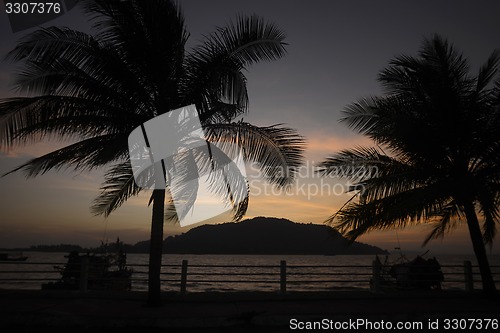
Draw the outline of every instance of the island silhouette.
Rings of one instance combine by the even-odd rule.
[[[266,217],[257,217],[239,222],[231,222],[203,225],[193,228],[182,234],[166,237],[163,243],[163,253],[172,254],[243,254],[270,255],[274,254],[293,255],[355,255],[388,254],[387,251],[375,246],[355,241],[351,242],[334,229],[326,225],[298,223],[282,218]],[[37,245],[26,248],[18,248],[14,250],[27,251],[56,252],[68,252],[72,251],[89,252],[115,251],[116,242],[93,248],[86,248],[72,244],[44,245]],[[126,253],[149,253],[149,241],[140,241],[134,244],[119,244]]]
[[[233,222],[211,225],[204,225],[194,228],[183,234],[166,238],[164,242],[164,253],[181,254],[277,254],[302,255],[337,255],[360,254],[387,254],[387,251],[374,246],[357,242],[352,243],[332,228],[325,225],[296,223],[282,218],[256,217],[239,222]],[[144,242],[146,249],[148,242]],[[135,245],[142,246],[142,242]]]

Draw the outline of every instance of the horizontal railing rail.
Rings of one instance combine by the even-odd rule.
[[[370,289],[375,292],[382,292],[387,286],[387,282],[398,282],[387,274],[387,267],[375,261],[370,265],[291,265],[282,260],[279,265],[189,264],[187,260],[183,260],[181,264],[168,264],[162,265],[161,278],[165,290],[177,290],[184,293],[190,290],[196,291],[213,290],[249,290],[259,289],[279,291],[285,293],[289,291],[316,290],[360,289]],[[55,262],[0,262],[0,289],[39,289],[43,283],[56,282],[61,279],[61,271],[67,263]],[[465,261],[463,265],[440,265],[444,276],[443,289],[452,288],[470,291],[481,282],[478,266]],[[127,264],[132,273],[130,280],[132,290],[146,290],[147,284],[148,264]],[[81,270],[73,271],[78,277],[78,289],[85,291],[89,289],[88,281],[113,281],[114,277],[95,277],[95,271],[89,270],[88,266],[82,265]],[[500,283],[500,265],[491,265],[495,281]],[[431,273],[420,272],[420,282],[430,282],[434,280],[421,278]],[[236,286],[229,288],[221,284],[231,284]]]

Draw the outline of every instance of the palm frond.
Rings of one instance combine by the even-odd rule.
[[[328,158],[319,165],[317,171],[320,175],[327,176],[334,176],[346,179],[353,183],[352,188],[360,192],[363,200],[377,200],[384,197],[396,194],[422,186],[430,184],[431,174],[415,167],[407,162],[407,161],[388,156],[378,149],[371,147],[358,147],[358,148],[342,151],[333,156]]]
[[[6,55],[6,59],[12,61],[17,62],[23,60],[27,60],[35,62],[50,62],[60,57],[67,59],[81,59],[76,63],[80,63],[84,61],[79,53],[83,53],[85,56],[93,53],[100,48],[99,42],[91,35],[71,29],[52,26],[48,28],[42,28],[24,36],[20,39],[15,48]]]
[[[233,214],[233,221],[238,221],[244,216],[248,207],[249,197],[249,187],[239,170],[235,169],[231,171],[227,170],[232,166],[230,165],[219,169],[220,165],[214,168],[220,172],[213,171],[209,172],[206,180],[208,183],[208,190],[214,195],[221,199],[227,206],[231,207]],[[193,170],[189,172],[185,172],[181,175],[175,174],[175,181],[171,183],[168,189],[171,195],[165,211],[165,219],[170,222],[177,223],[187,215],[195,206],[201,179],[199,178],[192,178],[198,173]],[[239,184],[242,180],[245,185],[243,196]],[[193,151],[192,154],[200,156],[200,154]],[[214,161],[214,165],[218,165],[221,161],[218,163]],[[241,177],[240,181],[234,180]],[[200,164],[196,167],[200,168]]]
[[[478,196],[477,200],[480,208],[479,211],[482,215],[484,219],[482,228],[483,230],[483,237],[484,243],[492,246],[493,240],[497,232],[496,224],[500,222],[500,209],[499,205],[500,191],[500,183],[499,181],[500,173],[497,173],[496,177],[490,174],[487,180],[485,180],[481,183],[486,183],[490,186],[482,186],[476,191]]]
[[[220,101],[216,100],[211,102],[203,110],[200,115],[200,120],[206,125],[210,124],[223,123],[229,123],[247,111],[237,104],[233,104],[227,103]]]
[[[170,184],[170,191],[176,207],[182,207],[181,211],[177,211],[177,219],[183,219],[194,204],[197,198],[198,191],[201,181],[206,181],[210,193],[219,198],[229,207],[233,210],[234,218],[239,219],[245,214],[248,201],[248,195],[249,189],[247,181],[235,162],[234,162],[218,147],[219,143],[213,143],[207,142],[207,146],[199,146],[188,151],[177,155],[174,159],[169,172],[172,176],[172,181]]]
[[[202,123],[213,122],[214,112],[218,103],[222,102],[228,104],[236,105],[241,110],[246,111],[248,104],[247,80],[244,74],[241,65],[228,58],[226,54],[220,54],[218,50],[213,53],[205,54],[201,56],[197,53],[190,54],[187,58],[185,67],[186,77],[181,83],[182,87],[181,93],[186,104],[196,104]]]
[[[43,174],[50,170],[59,170],[63,168],[72,168],[75,170],[84,170],[88,171],[105,165],[113,161],[124,159],[128,157],[127,136],[122,134],[108,135],[86,139],[75,143],[39,157],[32,159],[27,162],[3,175],[4,176],[21,170],[27,177],[34,177],[38,175]]]
[[[444,197],[439,197],[440,192],[433,193],[433,188],[414,188],[416,189],[406,191],[379,199],[375,200],[368,200],[364,203],[351,202],[343,210],[338,213],[337,220],[332,226],[352,241],[353,240],[365,233],[374,230],[382,230],[396,228],[401,228],[438,217],[441,213],[443,208],[447,206],[450,202]]]
[[[490,245],[491,248],[493,244],[493,239],[494,239],[497,233],[497,223],[499,222],[498,209],[499,208],[496,208],[496,212],[487,211],[483,213],[484,217],[483,228],[483,237],[484,243]]]
[[[363,147],[361,146],[353,149],[343,150],[334,155],[327,158],[322,162],[318,166],[317,172],[323,176],[337,176],[352,180],[362,181],[377,176],[377,175],[370,172],[363,172],[372,169],[377,172],[378,168],[384,166],[403,166],[402,162],[388,156],[376,148],[372,147]]]
[[[441,214],[438,214],[439,220],[435,222],[433,227],[430,233],[428,234],[423,243],[423,246],[427,245],[431,240],[436,239],[443,238],[449,232],[456,228],[463,215],[460,209],[455,202],[451,202],[448,206],[443,208]]]
[[[242,201],[237,202],[236,205],[233,205],[233,218],[232,216],[233,221],[240,221],[245,215],[248,209],[250,194],[250,187],[248,183],[247,184],[247,189],[245,197]]]
[[[389,96],[394,95],[407,95],[411,94],[415,96],[418,96],[423,99],[428,98],[427,94],[423,88],[421,80],[418,75],[414,75],[422,69],[422,65],[418,58],[410,56],[402,55],[390,61],[389,66],[383,69],[378,75],[378,80],[382,85]]]
[[[272,61],[282,58],[285,54],[285,34],[273,24],[267,23],[261,18],[255,15],[248,17],[238,17],[236,24],[231,22],[225,27],[219,28],[213,33],[205,37],[201,45],[197,46],[187,55],[185,70],[187,74],[186,79],[183,84],[183,93],[188,104],[195,103],[201,112],[201,120],[205,121],[204,113],[209,109],[214,102],[221,101],[231,104],[237,105],[239,109],[246,110],[248,105],[248,96],[246,88],[246,78],[243,72],[249,66],[260,61]]]
[[[220,27],[213,33],[207,36],[202,45],[195,49],[199,56],[210,54],[216,52],[238,63],[242,67],[261,61],[273,61],[281,58],[286,54],[284,40],[286,36],[277,26],[271,23],[266,23],[263,18],[256,15],[246,17],[242,16],[238,17],[235,23],[231,21],[226,27]]]
[[[139,194],[142,188],[136,185],[130,161],[128,161],[117,164],[109,169],[105,174],[105,180],[101,187],[101,194],[92,202],[91,210],[94,215],[104,215],[105,217],[109,216],[112,212],[118,208],[130,197]]]
[[[189,150],[174,157],[171,164],[168,168],[170,177],[169,182],[169,187],[172,199],[174,200],[177,218],[182,220],[187,214],[196,202],[199,188],[199,179],[200,175],[198,171],[198,167],[193,150]]]
[[[146,117],[127,112],[123,109],[110,106],[100,102],[78,97],[56,96],[45,95],[47,96],[11,98],[0,100],[0,144],[7,146],[37,142],[42,138],[56,138],[64,140],[82,139],[107,134],[127,133],[131,131],[136,123],[141,123]]]
[[[375,127],[377,123],[378,117],[376,113],[377,104],[377,100],[374,98],[366,98],[359,101],[349,105],[343,110],[344,116],[340,121],[345,122],[349,125],[348,126],[360,133],[368,133]]]
[[[205,127],[208,142],[217,142],[223,151],[230,156],[235,156],[240,152],[235,150],[235,148],[242,149],[245,161],[251,161],[256,162],[261,166],[265,178],[272,183],[281,186],[285,186],[292,183],[298,168],[302,164],[305,141],[295,130],[277,125],[265,127],[259,127],[243,122],[226,124],[212,124]]]
[[[183,16],[178,6],[172,1],[153,0],[149,1],[121,1],[117,0],[105,1],[88,1],[86,7],[91,16],[94,23],[94,27],[98,32],[97,37],[108,47],[113,47],[134,74],[137,82],[146,90],[151,98],[156,103],[155,115],[167,112],[183,104],[177,97],[179,93],[178,83],[184,78],[184,62],[185,44],[189,35],[186,30]],[[162,99],[163,95],[170,96]]]
[[[179,222],[179,217],[178,219],[176,208],[172,199],[173,198],[170,198],[166,205],[165,210],[165,218],[164,216],[165,221],[166,221],[170,222],[174,224],[178,224]]]
[[[36,94],[47,95],[80,96],[88,96],[90,91],[101,92],[96,95],[108,97],[116,96],[118,92],[128,85],[134,85],[120,97],[125,98],[132,96],[137,96],[137,92],[144,92],[144,87],[138,84],[137,80],[131,80],[134,75],[113,48],[107,48],[92,36],[88,35],[66,28],[51,27],[46,29],[41,29],[31,34],[27,35],[15,49],[9,53],[8,58],[17,61],[23,61],[25,66],[17,75],[16,84],[17,89],[30,95]],[[128,76],[128,80],[122,79]]]
[[[209,149],[197,149],[197,163],[199,167],[200,176],[206,176],[209,183],[209,190],[216,195],[221,198],[234,207],[238,202],[242,202],[247,195],[247,181],[235,162],[220,148],[221,144],[216,142],[212,143],[209,142],[207,148]]]
[[[476,92],[480,92],[484,89],[490,84],[492,79],[497,75],[500,58],[500,52],[496,49],[489,57],[484,65],[480,68],[479,73],[477,77]]]

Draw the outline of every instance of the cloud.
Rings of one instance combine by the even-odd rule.
[[[344,149],[353,148],[359,146],[374,146],[373,141],[366,137],[362,136],[354,136],[350,137],[334,135],[319,131],[308,136],[307,137],[307,144],[306,152],[309,158],[314,158],[320,161],[331,155]]]
[[[265,196],[251,196],[248,212],[246,217],[251,216],[271,216],[287,218],[296,222],[312,223],[321,223],[336,211],[344,200],[342,197],[338,199],[323,197],[312,198],[308,200],[301,196],[290,196],[286,195],[274,196]]]

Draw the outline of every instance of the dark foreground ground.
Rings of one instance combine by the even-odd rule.
[[[344,331],[351,332],[382,332],[386,331],[423,332],[444,332],[447,319],[470,319],[466,321],[455,321],[456,325],[468,324],[466,329],[450,326],[448,332],[500,332],[500,328],[484,330],[485,320],[479,324],[479,319],[500,319],[500,300],[483,298],[480,293],[472,293],[444,291],[377,294],[361,291],[322,293],[298,293],[285,295],[266,293],[202,293],[182,295],[166,293],[163,307],[151,308],[145,306],[145,293],[88,292],[84,294],[75,292],[35,291],[16,291],[0,290],[0,332],[77,332],[282,332],[305,331],[289,325],[294,318],[297,322],[328,321],[336,325],[364,320],[359,326],[351,326],[346,330],[340,330],[331,325],[315,331],[330,332]],[[410,324],[421,321],[422,326],[399,331],[394,327],[399,322]],[[436,329],[429,329],[429,322],[433,322]],[[393,325],[392,331],[387,328],[387,321]],[[383,319],[385,326],[376,327]],[[451,320],[448,325],[455,324]]]

